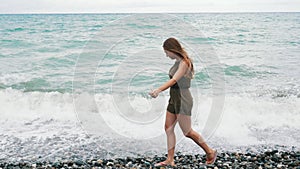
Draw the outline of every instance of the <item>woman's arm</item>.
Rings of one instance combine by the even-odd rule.
[[[172,86],[180,79],[184,76],[188,68],[188,66],[186,62],[182,61],[179,65],[178,69],[172,78],[173,79],[168,80],[168,81],[158,88],[154,90],[149,93],[152,97],[156,98],[157,97],[159,93],[167,89]]]

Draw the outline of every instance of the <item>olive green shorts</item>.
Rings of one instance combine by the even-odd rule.
[[[167,107],[167,111],[174,114],[180,114],[187,115],[191,116],[191,113],[193,105],[193,99],[192,97],[189,89],[170,88],[170,97],[169,102]]]

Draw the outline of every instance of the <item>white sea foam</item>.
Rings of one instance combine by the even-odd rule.
[[[119,98],[110,94],[101,94],[91,95],[86,93],[78,95],[66,94],[55,92],[23,92],[9,88],[0,91],[0,112],[1,116],[0,123],[0,150],[3,154],[0,160],[18,160],[23,159],[58,160],[64,158],[81,158],[97,156],[101,158],[135,156],[139,154],[151,155],[163,153],[165,149],[166,141],[164,130],[165,107],[167,103],[167,96],[162,95],[156,99],[151,99],[140,96],[134,96],[131,101],[128,97]],[[299,142],[299,136],[300,102],[298,98],[288,100],[260,99],[246,98],[227,96],[225,100],[223,115],[216,131],[210,138],[206,138],[209,145],[224,151],[239,151],[241,147],[250,147],[264,145],[279,145],[300,147]],[[194,105],[193,116],[193,128],[201,134],[210,114],[213,99],[205,96],[200,96]],[[188,153],[202,153],[196,144],[185,138],[177,124],[176,128],[177,150]],[[125,104],[126,98],[130,100],[130,104]],[[39,150],[33,153],[33,149]]]
[[[38,78],[40,76],[34,75],[33,75],[25,73],[1,73],[0,76],[0,83],[4,84],[5,85],[10,85],[18,83],[25,82],[29,81],[34,78]]]
[[[47,137],[60,131],[64,131],[73,134],[78,133],[80,123],[85,131],[93,135],[92,129],[101,135],[107,130],[112,134],[108,136],[114,138],[125,137],[127,139],[147,140],[155,139],[155,137],[164,137],[163,125],[165,116],[165,109],[167,102],[167,97],[162,96],[157,99],[147,99],[141,96],[135,96],[130,105],[122,104],[122,100],[118,100],[109,94],[97,94],[93,96],[86,94],[74,96],[76,101],[80,97],[82,102],[77,103],[73,103],[73,95],[54,92],[45,93],[41,92],[23,92],[12,89],[6,89],[0,91],[1,134],[8,135],[13,135],[19,137],[43,136]],[[259,99],[235,97],[229,96],[225,98],[224,111],[220,122],[217,129],[212,138],[218,138],[223,139],[231,145],[244,146],[259,144],[277,144],[299,146],[297,133],[300,127],[299,121],[300,117],[300,100],[296,98],[288,100]],[[194,103],[193,116],[193,127],[201,133],[204,127],[208,117],[211,112],[212,98],[200,96],[197,103]],[[96,107],[91,103],[95,99]],[[133,110],[137,112],[130,112]]]
[[[300,99],[278,100],[265,99],[259,98],[259,99],[235,97],[226,97],[223,118],[221,123],[216,133],[217,136],[224,137],[229,142],[234,145],[268,144],[289,145],[299,146],[299,136],[296,136],[299,131],[300,126],[299,122],[300,116]]]

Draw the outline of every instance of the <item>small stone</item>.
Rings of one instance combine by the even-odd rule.
[[[102,167],[103,165],[103,160],[100,159],[96,161],[93,161],[93,165],[98,167]]]
[[[146,166],[150,166],[151,164],[149,162],[145,161],[144,163]]]
[[[151,162],[149,163],[153,162],[153,159],[149,158],[146,158],[146,161]]]
[[[199,169],[207,169],[207,167],[205,166],[199,166]]]
[[[230,165],[228,163],[224,163],[223,166],[229,168],[230,168]]]
[[[277,163],[279,162],[279,160],[276,156],[272,156],[271,159],[273,161]]]
[[[264,165],[265,168],[272,168],[272,166],[270,164],[266,163]]]
[[[244,161],[240,163],[240,165],[245,166],[248,164],[246,163],[248,162]]]
[[[79,166],[85,165],[83,164],[85,163],[81,160],[77,160],[76,162],[75,160],[75,164]]]
[[[274,150],[270,153],[273,155],[279,152],[277,151],[279,150]]]
[[[92,160],[90,159],[85,162],[90,165],[92,164]]]
[[[62,167],[61,166],[59,162],[55,162],[53,165],[53,167],[58,168]]]
[[[291,159],[287,159],[283,161],[285,162],[283,163],[289,163],[293,161]]]
[[[121,168],[123,167],[119,164],[116,164],[115,167],[117,168]]]
[[[110,161],[108,162],[107,162],[106,166],[113,166],[114,164],[114,163]]]
[[[73,161],[72,162],[71,160],[67,162],[68,167],[69,166],[72,166],[74,164]]]
[[[126,165],[127,169],[129,167],[132,167],[132,162],[130,160]]]
[[[264,154],[268,156],[273,154],[271,153],[273,152],[268,151],[267,150]]]

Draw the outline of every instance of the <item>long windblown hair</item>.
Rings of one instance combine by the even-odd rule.
[[[194,68],[192,60],[189,57],[187,53],[181,45],[177,39],[171,37],[164,41],[163,46],[164,50],[166,50],[174,53],[183,59],[183,61],[185,61],[189,68],[189,70],[186,74],[185,76],[191,78],[193,78],[194,72]]]

